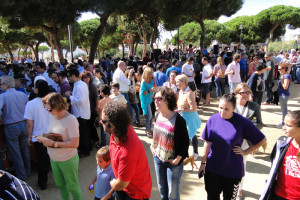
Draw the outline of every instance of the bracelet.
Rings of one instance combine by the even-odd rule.
[[[206,162],[201,162],[201,166],[203,164],[206,164]]]

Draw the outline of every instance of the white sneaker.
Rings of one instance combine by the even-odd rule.
[[[194,157],[195,162],[199,156],[197,153],[194,153],[193,155]]]

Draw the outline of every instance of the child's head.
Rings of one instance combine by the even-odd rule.
[[[101,85],[100,88],[100,93],[102,97],[107,96],[111,95],[110,94],[110,89],[108,85]]]
[[[113,93],[116,95],[118,95],[120,86],[119,83],[113,82],[112,81],[110,85],[111,85],[112,94]]]
[[[300,139],[300,110],[296,110],[298,111],[292,111],[286,115],[285,119],[284,120],[285,126],[284,124],[283,130],[285,134],[287,137],[291,137],[295,138],[299,143]],[[300,149],[297,154],[297,157],[299,161],[300,159]]]
[[[109,150],[109,147],[107,146],[105,146],[101,148],[97,151],[96,155],[97,165],[102,169],[104,169],[108,167],[111,161]]]

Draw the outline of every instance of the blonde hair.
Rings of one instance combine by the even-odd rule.
[[[217,60],[217,65],[221,66],[224,65],[224,62],[222,57],[218,57]]]
[[[109,147],[107,145],[103,147],[98,150],[96,154],[96,160],[97,160],[102,157],[104,161],[108,162],[109,161],[111,160],[109,151]]]
[[[153,72],[152,68],[148,67],[146,67],[143,72],[142,77],[144,80],[148,80],[150,76]]]
[[[251,93],[251,89],[247,83],[239,83],[234,89],[234,93],[236,94],[240,92],[242,88],[246,87],[247,88],[250,90]]]
[[[177,76],[176,76],[175,80],[177,80],[183,82],[187,85],[188,85],[188,77],[186,75],[182,74]]]

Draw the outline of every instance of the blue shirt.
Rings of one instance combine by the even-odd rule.
[[[168,77],[169,75],[169,73],[174,70],[177,71],[178,75],[182,73],[182,72],[181,68],[174,66],[170,67],[172,68],[167,69],[166,74]]]
[[[246,66],[246,60],[242,59],[241,59],[239,63],[240,64],[240,68],[243,74],[246,74],[247,67]]]
[[[84,67],[83,67],[79,65],[78,64],[79,68],[78,66],[79,75],[80,74],[84,71]]]
[[[25,108],[26,105],[28,101],[27,95],[22,92],[18,91],[14,88],[8,88],[5,93],[1,94],[0,95],[0,116],[3,120],[3,124],[5,125],[25,120],[24,116]]]
[[[166,82],[168,80],[168,76],[164,73],[160,71],[155,71],[153,76],[155,77],[156,81],[157,87],[162,86],[164,82]]]
[[[108,193],[111,189],[110,181],[115,178],[112,167],[111,163],[107,168],[102,170],[98,165],[97,168],[97,182],[96,186],[95,195],[97,198],[102,198],[106,195],[108,194]]]
[[[283,77],[283,79],[288,79],[290,80],[289,85],[286,91],[285,89],[284,89],[281,83],[281,80],[278,81],[278,87],[277,91],[279,96],[290,96],[289,88],[291,83],[291,75],[289,74],[285,74]]]

